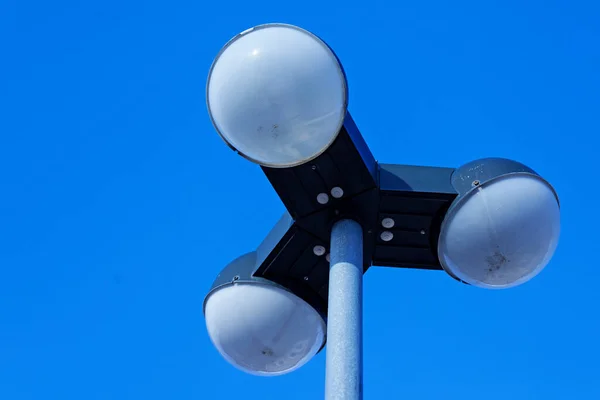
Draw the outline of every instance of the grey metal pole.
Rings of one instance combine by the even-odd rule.
[[[363,234],[361,225],[352,220],[341,220],[333,226],[331,238],[328,312],[327,331],[325,400],[362,400],[362,296],[363,262]]]

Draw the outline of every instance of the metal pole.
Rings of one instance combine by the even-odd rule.
[[[362,228],[357,222],[350,220],[341,220],[333,226],[331,238],[328,313],[326,357],[326,375],[325,400],[362,400],[362,290],[363,268],[363,235]]]

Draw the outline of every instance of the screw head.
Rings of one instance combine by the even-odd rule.
[[[391,218],[384,218],[381,223],[384,228],[389,229],[393,228],[395,224],[395,221]]]
[[[344,192],[342,188],[340,187],[335,187],[331,189],[331,194],[334,198],[338,199],[342,197],[343,197]]]
[[[380,237],[384,242],[388,242],[392,240],[394,236],[392,232],[388,231],[385,231],[381,233]]]
[[[324,193],[321,193],[317,195],[317,202],[320,204],[324,205],[328,203],[329,202],[329,198],[328,194]]]
[[[314,245],[313,251],[316,256],[323,256],[326,252],[326,251],[325,247],[320,245],[316,245],[315,247]]]

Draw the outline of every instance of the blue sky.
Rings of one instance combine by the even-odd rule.
[[[348,73],[351,112],[378,161],[455,167],[485,155],[513,158],[533,167],[556,187],[562,202],[562,235],[556,255],[544,272],[525,286],[505,291],[488,291],[460,285],[443,273],[373,268],[365,276],[365,399],[600,399],[598,263],[594,254],[598,236],[597,136],[600,131],[600,7],[593,1],[423,1],[419,2],[263,1],[202,2],[198,1],[0,1],[0,291],[0,399],[315,399],[324,396],[324,352],[296,373],[272,379],[244,375],[223,361],[208,339],[201,310],[202,298],[220,269],[233,258],[256,247],[284,210],[259,168],[232,154],[213,130],[204,103],[205,80],[212,59],[231,35],[264,21],[295,23],[320,35],[334,48]]]

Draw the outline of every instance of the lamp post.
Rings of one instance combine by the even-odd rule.
[[[217,56],[211,68],[207,86],[207,102],[211,119],[218,133],[235,152],[259,165],[286,207],[284,215],[255,250],[232,261],[218,276],[203,303],[208,335],[223,357],[236,367],[255,375],[282,375],[301,367],[326,345],[326,400],[357,400],[362,398],[362,275],[372,266],[442,270],[458,281],[475,286],[492,289],[510,288],[529,281],[547,265],[557,246],[560,228],[559,202],[553,187],[529,167],[512,160],[493,158],[475,160],[456,169],[379,163],[375,160],[347,109],[348,95],[346,76],[336,55],[320,38],[298,27],[282,24],[265,24],[245,31],[230,40]]]

